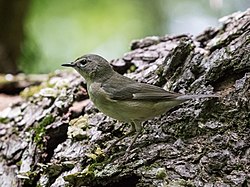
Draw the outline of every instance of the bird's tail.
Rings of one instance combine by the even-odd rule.
[[[193,99],[208,98],[218,98],[222,96],[218,95],[215,95],[211,94],[205,95],[207,94],[200,94],[198,95],[182,95],[177,97],[176,99],[179,100],[189,100]]]

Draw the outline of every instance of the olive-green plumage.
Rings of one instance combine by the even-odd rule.
[[[109,116],[118,120],[131,123],[132,127],[131,131],[113,143],[115,144],[122,139],[136,131],[137,132],[127,151],[129,151],[142,129],[141,123],[144,121],[160,115],[166,112],[173,107],[187,100],[195,98],[208,97],[218,97],[214,95],[185,95],[168,91],[156,86],[138,82],[121,75],[114,71],[109,63],[105,59],[100,56],[92,54],[85,55],[68,64],[64,64],[61,66],[67,66],[72,67],[84,77],[87,83],[88,94],[93,103],[100,111]]]

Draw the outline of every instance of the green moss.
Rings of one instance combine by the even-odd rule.
[[[26,99],[41,91],[41,89],[48,88],[52,88],[56,85],[55,84],[51,84],[49,81],[48,79],[48,81],[41,83],[43,84],[28,87],[26,88],[21,92],[20,91],[20,96],[25,99]]]
[[[33,86],[25,88],[20,94],[21,97],[25,99],[26,99],[32,96],[40,91],[44,86],[40,85],[36,86]]]
[[[170,181],[167,185],[164,185],[164,187],[195,187],[195,186],[192,181],[188,180],[181,179],[177,179],[177,180]]]
[[[55,118],[50,114],[46,116],[45,116],[41,122],[39,124],[40,126],[44,126],[44,127],[54,122]]]
[[[105,156],[104,151],[99,147],[97,147],[94,153],[86,153],[86,155],[89,159],[90,158],[96,162],[100,164],[99,162],[102,162],[104,160]]]
[[[134,71],[138,68],[134,65],[131,65],[128,72],[131,73],[132,72],[136,72]]]
[[[38,172],[33,171],[35,172],[27,171],[29,172],[20,173],[16,176],[20,179],[22,179],[23,184],[20,186],[32,186],[33,184],[33,183],[37,177],[38,176]]]
[[[156,75],[157,73],[158,79],[156,85],[159,86],[163,86],[166,82],[166,78],[164,74],[164,66],[162,65],[158,67],[158,68],[155,72]]]
[[[45,127],[50,124],[54,122],[55,118],[50,114],[46,116],[45,116],[40,123],[38,123],[36,127],[34,129],[35,133],[34,142],[38,143],[36,144],[41,144],[42,139],[46,132],[46,131]]]
[[[22,160],[21,160],[17,162],[16,165],[20,167],[22,164]]]
[[[67,181],[71,184],[75,186],[83,186],[87,184],[94,179],[95,175],[94,172],[94,168],[90,165],[88,165],[82,172],[78,172],[71,174],[67,175],[63,177],[65,181]]]
[[[156,172],[156,179],[161,179],[161,180],[165,179],[167,175],[166,170],[165,168],[158,168]]]
[[[0,123],[7,124],[10,120],[11,119],[7,118],[0,117]]]

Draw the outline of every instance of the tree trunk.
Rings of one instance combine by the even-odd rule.
[[[20,56],[21,49],[21,45],[23,41],[24,35],[23,37],[24,31],[23,33],[25,17],[27,13],[29,2],[29,0],[7,0],[9,1],[4,0],[0,0],[0,56],[0,67],[1,65],[0,73],[4,73],[5,74],[10,73],[15,74],[19,72],[17,63],[18,59]]]

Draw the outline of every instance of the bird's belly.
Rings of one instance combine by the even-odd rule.
[[[134,100],[114,100],[108,97],[108,96],[101,87],[100,84],[92,84],[88,89],[90,98],[94,104],[100,111],[109,116],[113,118],[118,120],[127,122],[136,121],[144,121],[160,115],[164,113],[173,107],[183,102],[184,101],[156,101]]]
[[[99,110],[105,114],[109,116],[118,120],[127,122],[136,121],[144,121],[155,117],[160,115],[164,113],[174,106],[178,105],[180,103],[175,101],[176,102],[171,103],[163,102],[143,101],[123,101],[111,100],[108,102],[106,101],[105,103],[95,102],[94,103]]]

